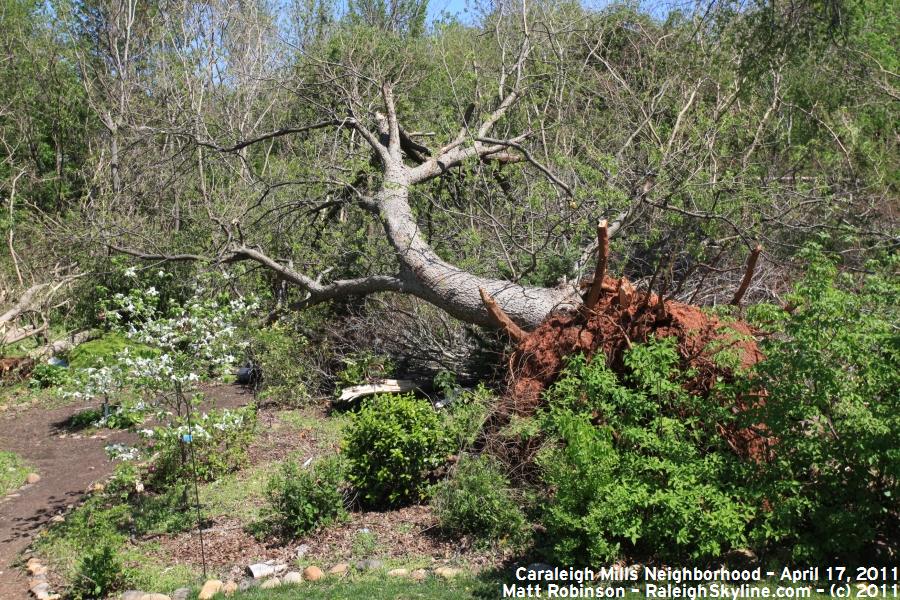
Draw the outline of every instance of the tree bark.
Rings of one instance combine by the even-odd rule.
[[[388,169],[384,185],[375,198],[378,212],[386,234],[401,265],[400,277],[407,285],[407,291],[431,303],[463,321],[484,326],[495,326],[481,298],[480,289],[485,289],[501,308],[517,325],[529,329],[538,326],[552,310],[564,307],[575,307],[581,302],[574,287],[548,288],[524,286],[503,280],[487,278],[465,271],[440,258],[423,238],[408,201],[409,180],[405,168],[396,166]]]

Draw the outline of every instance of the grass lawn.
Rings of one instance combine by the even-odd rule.
[[[381,576],[365,576],[336,579],[328,578],[320,582],[306,582],[299,585],[283,586],[268,590],[255,589],[230,596],[234,600],[405,600],[421,599],[425,600],[478,599],[497,598],[501,596],[501,583],[497,580],[481,577],[460,577],[449,580],[436,577],[430,577],[422,582],[416,582],[405,578]]]
[[[20,487],[25,483],[25,479],[29,472],[29,470],[20,457],[14,453],[5,451],[0,451],[0,495],[4,495]]]

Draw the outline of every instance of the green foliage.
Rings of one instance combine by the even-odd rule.
[[[344,451],[348,464],[350,482],[359,490],[362,501],[367,505],[379,507],[400,505],[419,500],[424,497],[430,472],[444,463],[451,448],[450,440],[438,415],[427,401],[416,398],[412,395],[380,395],[367,400],[351,420],[346,432]]]
[[[152,348],[135,342],[119,333],[110,332],[105,334],[99,338],[82,343],[71,350],[68,355],[69,368],[76,369],[96,368],[116,362],[118,355],[126,349],[135,356],[149,357],[157,354]]]
[[[524,541],[528,532],[527,522],[515,492],[511,489],[509,481],[497,463],[485,455],[477,456],[463,455],[453,473],[451,478],[438,484],[433,491],[432,505],[443,529],[452,534],[472,536],[484,542],[507,542],[516,545]]]
[[[278,473],[271,478],[266,489],[266,496],[276,523],[282,532],[291,535],[301,535],[346,518],[346,487],[343,462],[337,457],[330,457],[302,467],[292,460],[284,461]]]
[[[70,381],[70,371],[65,367],[41,363],[35,365],[30,374],[29,386],[38,389],[55,388],[67,385]]]
[[[19,456],[12,452],[4,451],[0,450],[0,496],[3,496],[25,484],[25,479],[29,471],[25,464]]]
[[[600,360],[590,361],[574,356],[560,380],[547,393],[549,408],[544,417],[544,430],[556,439],[556,445],[540,457],[545,485],[555,491],[542,516],[554,557],[563,564],[614,560],[625,552],[636,552],[679,560],[714,557],[745,542],[746,526],[754,515],[753,504],[741,495],[740,481],[747,466],[732,454],[716,431],[716,425],[730,422],[730,413],[711,401],[689,395],[681,385],[677,351],[669,338],[633,347],[624,357],[627,374],[620,378]]]
[[[104,427],[112,429],[127,429],[142,422],[146,416],[145,411],[138,409],[132,402],[124,402],[121,404],[109,406],[109,413],[105,417],[102,408],[91,408],[80,411],[74,415],[68,420],[67,425],[78,430],[89,427]]]
[[[895,550],[900,517],[897,510],[900,487],[900,339],[896,326],[900,319],[900,281],[896,278],[897,257],[882,264],[869,264],[873,274],[858,278],[839,274],[834,264],[812,246],[802,255],[809,263],[808,273],[796,286],[787,302],[796,307],[790,314],[778,307],[762,305],[753,310],[758,321],[772,333],[762,348],[767,359],[758,365],[754,378],[738,386],[737,394],[749,394],[764,388],[767,392],[765,403],[744,415],[747,423],[765,422],[776,442],[773,459],[765,464],[757,483],[764,492],[769,509],[760,514],[755,543],[790,547],[794,560],[812,562],[832,557],[859,558],[879,540],[890,540]]]
[[[447,434],[456,448],[466,448],[474,444],[483,427],[491,408],[497,402],[497,398],[483,384],[479,384],[474,390],[461,392],[457,391],[455,396],[451,395],[452,401],[448,407],[444,408],[441,414]]]
[[[151,468],[151,474],[155,482],[168,483],[179,480],[193,481],[195,477],[201,481],[212,481],[225,474],[236,471],[247,463],[249,445],[253,438],[256,422],[256,408],[252,405],[233,410],[227,409],[194,415],[190,428],[186,418],[180,418],[170,427],[160,427],[152,430],[152,452],[157,454],[157,458]]]
[[[91,545],[82,559],[79,565],[76,577],[71,590],[71,594],[76,600],[104,598],[121,587],[123,580],[123,566],[114,548],[110,543],[99,545]]]
[[[313,362],[317,356],[321,354],[321,348],[317,345],[311,344],[308,339],[298,332],[279,324],[255,331],[250,351],[252,363],[261,370],[261,377],[258,396],[260,400],[269,401],[288,406],[300,406],[309,402],[315,393],[321,386],[321,372]]]
[[[365,352],[342,357],[343,368],[336,373],[338,388],[353,386],[364,384],[376,379],[390,377],[396,369],[391,357]]]

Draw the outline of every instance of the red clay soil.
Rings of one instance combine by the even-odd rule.
[[[702,311],[699,307],[667,300],[662,303],[657,295],[634,292],[628,281],[608,278],[604,279],[604,290],[593,310],[552,314],[536,329],[520,341],[510,361],[509,391],[504,413],[519,415],[531,415],[539,404],[542,392],[559,377],[568,356],[581,353],[590,359],[602,355],[612,370],[622,372],[624,352],[633,345],[647,341],[651,336],[676,338],[683,369],[691,369],[697,374],[684,385],[690,393],[707,394],[718,377],[730,378],[734,373],[716,363],[713,356],[724,349],[735,354],[741,368],[751,367],[762,358],[750,327],[742,321],[726,321]],[[757,446],[761,440],[758,434],[745,431],[724,432],[730,443],[742,454],[757,457],[762,448]]]

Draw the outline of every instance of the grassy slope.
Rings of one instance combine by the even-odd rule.
[[[29,472],[28,468],[19,456],[14,453],[5,451],[0,451],[0,496],[4,495],[20,487],[25,483],[25,479]]]

